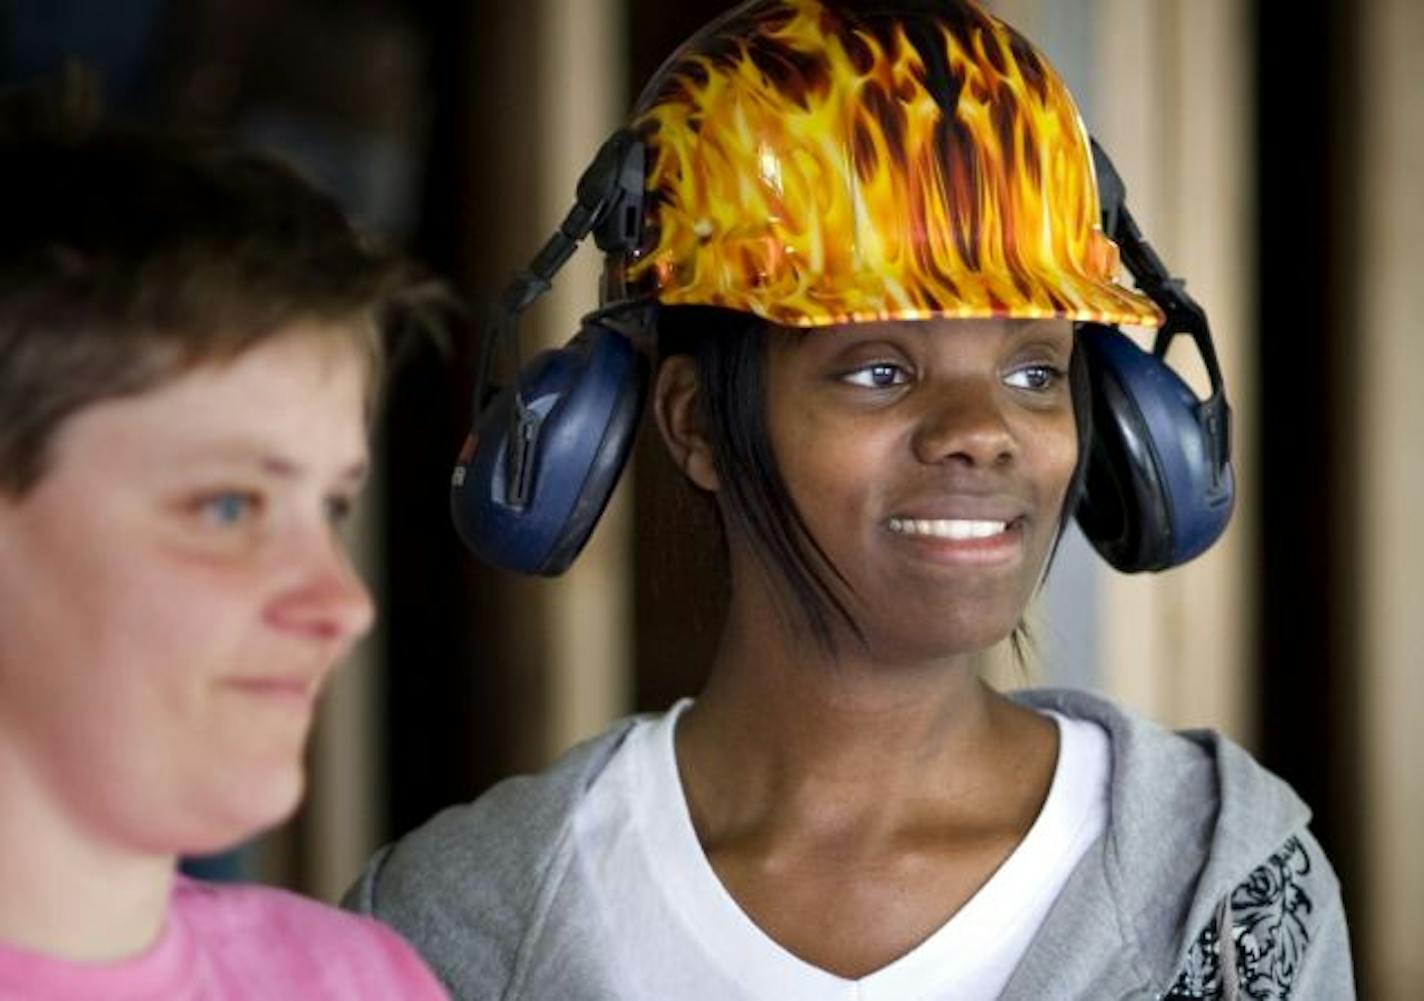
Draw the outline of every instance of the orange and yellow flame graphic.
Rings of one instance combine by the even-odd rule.
[[[674,56],[647,89],[635,122],[649,145],[649,210],[643,246],[627,260],[611,262],[610,283],[628,297],[651,296],[662,303],[714,305],[751,312],[778,324],[799,326],[930,317],[1051,317],[1156,326],[1162,314],[1150,300],[1115,283],[1117,248],[1103,233],[1086,133],[1067,88],[1041,55],[1007,26],[966,2],[947,2],[942,14],[872,15],[823,0],[754,0],[716,22]]]

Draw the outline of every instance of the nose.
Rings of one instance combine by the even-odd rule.
[[[1011,464],[1018,452],[1018,443],[1006,418],[998,387],[986,379],[958,379],[923,394],[924,408],[914,432],[913,449],[919,461],[929,464],[951,462],[970,467],[987,468]]]
[[[351,643],[368,631],[374,620],[374,607],[369,591],[356,572],[344,547],[333,531],[328,529],[320,540],[298,543],[287,555],[296,557],[301,572],[268,607],[267,616],[269,623],[281,631],[315,640],[334,643]]]

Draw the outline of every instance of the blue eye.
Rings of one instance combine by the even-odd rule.
[[[853,385],[874,389],[887,388],[908,383],[910,374],[901,366],[893,363],[875,363],[842,375],[842,380]]]
[[[1034,364],[1020,367],[1009,373],[1005,378],[1006,384],[1019,389],[1042,392],[1054,388],[1064,376],[1064,371],[1048,365]]]
[[[255,494],[238,491],[225,491],[203,498],[198,505],[199,511],[203,518],[215,525],[224,526],[238,525],[250,519],[254,514],[258,505],[258,499]]]

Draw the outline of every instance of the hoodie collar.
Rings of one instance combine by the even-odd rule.
[[[1111,761],[1108,823],[1100,854],[1101,880],[1119,917],[1122,935],[1135,944],[1139,954],[1134,965],[1160,985],[1174,974],[1203,928],[1214,920],[1218,903],[1310,820],[1310,811],[1288,785],[1255,762],[1242,748],[1214,731],[1192,730],[1175,733],[1092,694],[1063,689],[1037,689],[1011,694],[1020,704],[1098,723],[1109,733]],[[1059,923],[1057,911],[1072,910],[1071,904],[1051,912],[1045,933]]]

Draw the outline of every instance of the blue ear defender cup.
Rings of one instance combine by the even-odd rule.
[[[452,516],[459,536],[478,557],[492,565],[529,574],[556,575],[563,572],[583,548],[611,495],[631,450],[648,383],[648,364],[623,334],[599,325],[588,325],[564,348],[542,352],[523,369],[516,384],[498,393],[480,415],[472,434],[474,446],[467,461],[457,466],[451,489]],[[533,452],[520,463],[510,441],[510,427],[530,429]],[[515,415],[517,397],[522,398],[528,416],[521,422]],[[523,504],[511,503],[511,497],[523,494]]]
[[[1087,353],[1093,404],[1093,436],[1083,497],[1075,513],[1081,528],[1099,552],[1113,567],[1126,572],[1163,570],[1183,564],[1205,551],[1223,532],[1233,511],[1234,475],[1231,465],[1216,462],[1212,435],[1203,433],[1200,400],[1174,371],[1115,328],[1089,324],[1078,330],[1078,347]]]
[[[475,420],[452,473],[450,503],[457,534],[476,556],[494,566],[528,574],[557,575],[565,571],[583,547],[606,506],[631,450],[649,382],[648,365],[625,334],[602,322],[586,319],[577,335],[563,348],[539,353],[501,390],[489,389],[491,358],[502,343],[517,345],[517,317],[549,288],[555,274],[590,233],[605,252],[632,248],[641,234],[644,147],[633,131],[621,129],[606,141],[579,182],[576,204],[525,271],[515,277],[505,289],[484,338],[475,395]]]
[[[1160,571],[1183,564],[1207,550],[1225,530],[1234,508],[1235,478],[1230,459],[1230,409],[1205,314],[1147,244],[1125,206],[1124,188],[1110,161],[1094,141],[1093,151],[1104,208],[1104,229],[1117,243],[1139,287],[1163,309],[1166,318],[1151,352],[1144,351],[1118,329],[1095,324],[1080,325],[1076,346],[1086,352],[1093,400],[1093,437],[1082,496],[1074,516],[1099,555],[1122,572]],[[1170,343],[1178,335],[1190,335],[1205,362],[1211,385],[1211,394],[1202,401],[1164,361]]]

